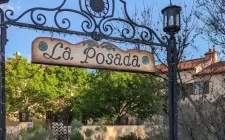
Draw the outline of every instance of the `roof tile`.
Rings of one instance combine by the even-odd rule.
[[[199,73],[195,74],[196,76],[201,75],[210,74],[225,73],[225,61],[221,61],[223,62],[219,62],[212,64],[201,71]]]
[[[204,58],[197,58],[199,59],[194,59],[185,61],[181,61],[178,65],[178,69],[180,70],[184,70],[193,69],[197,66],[203,63],[205,63],[209,61],[208,59]],[[160,72],[164,73],[168,71],[168,65],[166,64],[162,64],[160,65],[156,65],[156,67]]]

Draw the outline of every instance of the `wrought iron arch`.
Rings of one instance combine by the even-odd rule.
[[[160,37],[149,27],[135,23],[129,15],[127,9],[126,0],[117,0],[119,2],[122,4],[125,15],[126,18],[115,17],[115,8],[116,0],[82,0],[77,0],[79,5],[79,10],[63,8],[66,3],[66,0],[62,0],[62,3],[58,6],[54,8],[50,8],[36,7],[29,9],[23,12],[23,13],[16,17],[14,11],[9,9],[5,11],[2,9],[0,9],[1,21],[1,56],[0,55],[1,63],[1,126],[1,140],[5,140],[6,132],[6,124],[5,97],[5,47],[7,40],[6,36],[6,32],[8,25],[31,28],[36,30],[40,30],[59,33],[86,36],[98,41],[102,39],[132,43],[137,43],[145,45],[152,45],[159,46],[167,48],[169,40],[167,36]],[[62,12],[68,12],[82,16],[86,20],[82,21],[81,28],[83,29],[80,31],[71,29],[71,20],[67,18],[64,18],[60,21],[58,17]],[[121,34],[115,33],[113,25],[109,22],[121,22],[125,24],[129,25],[130,28],[125,27],[120,29]],[[47,25],[48,17],[39,11],[46,12],[50,11],[54,13],[54,25],[50,27]],[[21,19],[29,14],[31,22],[30,23],[22,22]],[[9,2],[7,0],[1,0],[0,4]],[[139,28],[143,31],[137,32],[134,28]],[[38,12],[38,14],[34,13]]]
[[[102,39],[121,41],[133,43],[138,43],[142,44],[147,45],[168,46],[166,37],[161,38],[150,28],[146,26],[140,25],[134,22],[130,17],[127,11],[127,8],[125,0],[117,0],[122,3],[124,11],[126,18],[115,17],[115,0],[79,0],[79,6],[80,10],[70,9],[64,8],[62,7],[66,4],[66,0],[62,0],[62,3],[58,7],[52,8],[47,8],[37,7],[29,9],[25,11],[20,15],[15,18],[14,11],[9,9],[4,12],[5,22],[3,22],[3,26],[11,25],[16,26],[23,27],[27,27],[39,30],[50,31],[54,31],[53,32],[70,34],[86,36],[90,37],[98,41]],[[58,19],[59,14],[63,12],[68,12],[79,15],[86,19],[81,23],[82,31],[79,31],[71,29],[71,20],[67,18],[64,18],[61,20]],[[121,35],[115,34],[114,27],[109,22],[120,22],[129,25],[131,28],[128,29],[127,27],[121,29]],[[51,11],[55,12],[54,15],[54,23],[55,25],[51,27],[47,26],[48,17],[40,12],[41,11],[46,12]],[[21,22],[21,18],[27,15],[30,15],[31,23],[27,23]],[[138,27],[143,30],[139,33],[134,29]],[[39,11],[39,14],[35,15],[34,13]]]

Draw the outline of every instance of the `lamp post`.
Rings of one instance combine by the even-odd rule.
[[[169,88],[168,92],[169,98],[169,140],[177,140],[178,138],[178,113],[177,100],[178,102],[177,93],[177,65],[178,61],[177,58],[177,54],[176,41],[175,34],[179,32],[180,28],[180,17],[181,7],[173,5],[170,5],[162,10],[163,18],[163,29],[169,36],[170,34],[169,43],[168,41],[169,46],[167,48],[167,52],[168,72],[168,77],[169,79],[168,84]]]

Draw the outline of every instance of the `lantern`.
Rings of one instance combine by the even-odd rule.
[[[163,18],[163,29],[166,33],[170,34],[174,34],[178,32],[180,29],[180,19],[181,7],[179,6],[173,5],[171,5],[167,7],[162,10]]]

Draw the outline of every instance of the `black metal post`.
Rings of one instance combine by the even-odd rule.
[[[6,101],[5,86],[5,53],[6,37],[6,26],[4,24],[4,13],[2,9],[0,9],[0,17],[1,15],[0,20],[1,20],[0,22],[1,36],[0,34],[1,39],[0,46],[1,44],[0,49],[0,55],[1,63],[0,61],[1,68],[1,72],[0,70],[1,76],[1,82],[0,80],[1,84],[0,83],[1,87],[1,140],[6,140],[6,103],[5,105]]]
[[[169,46],[167,49],[167,54],[168,68],[169,86],[168,90],[169,100],[169,140],[177,140],[178,138],[178,115],[177,98],[177,52],[176,43],[176,39],[173,33],[172,35],[171,33],[169,42]]]

